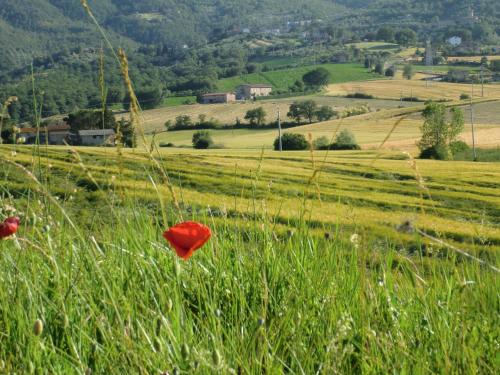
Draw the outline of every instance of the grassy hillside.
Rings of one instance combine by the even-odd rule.
[[[419,187],[413,168],[397,154],[385,154],[374,163],[375,153],[345,152],[329,156],[318,179],[321,201],[315,186],[308,183],[314,171],[308,153],[210,152],[162,152],[156,156],[168,173],[181,209],[177,210],[165,184],[144,153],[106,149],[79,149],[75,154],[63,148],[40,149],[33,160],[33,148],[0,147],[1,217],[16,210],[23,223],[15,239],[0,241],[0,278],[5,281],[0,289],[1,367],[4,372],[97,373],[254,373],[268,371],[273,373],[452,372],[458,368],[466,372],[495,373],[498,275],[491,270],[409,230],[415,228],[468,251],[498,267],[500,198],[496,186],[500,173],[496,164],[435,162],[417,162],[423,181]],[[162,230],[184,218],[206,223],[214,232],[211,241],[188,262],[180,262],[161,237]],[[324,154],[316,154],[316,166],[322,165]],[[413,223],[397,229],[405,219]],[[18,168],[23,164],[33,175]]]
[[[352,81],[357,81],[373,79],[381,76],[370,72],[362,66],[358,64],[323,64],[319,65],[287,69],[276,71],[265,72],[243,75],[238,77],[223,79],[218,82],[218,90],[223,91],[231,91],[241,84],[250,83],[260,83],[272,85],[275,90],[286,90],[294,84],[297,80],[301,80],[304,74],[318,67],[322,67],[326,69],[331,73],[332,79],[331,83],[340,83]]]

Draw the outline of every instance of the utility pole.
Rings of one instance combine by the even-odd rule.
[[[282,131],[281,124],[280,109],[278,105],[278,122],[279,140],[279,151],[281,152],[283,151],[282,138]]]
[[[481,96],[484,97],[484,82],[483,67],[485,66],[481,65],[481,73],[480,71],[481,76],[481,80],[482,94]]]
[[[473,92],[474,94],[473,83],[472,86],[472,93],[470,101],[470,117],[471,123],[472,135],[473,151],[474,161],[477,161],[477,157],[475,143],[475,130],[474,126],[473,107]]]

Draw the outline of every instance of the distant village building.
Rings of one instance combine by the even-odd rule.
[[[447,43],[453,47],[455,48],[461,45],[462,43],[462,38],[458,36],[454,36],[448,39],[447,38]]]
[[[241,100],[248,100],[257,97],[268,96],[272,94],[273,88],[270,84],[246,84],[245,85],[241,85],[236,89],[237,94],[237,98]]]
[[[46,127],[34,128],[20,128],[17,137],[19,139],[24,139],[24,144],[35,144],[37,140],[37,136],[40,144],[61,145],[65,144],[65,142],[69,142],[71,134],[70,133],[71,127],[67,124],[60,124],[58,125],[50,125]]]
[[[433,64],[434,56],[431,43],[429,39],[426,44],[425,57],[425,61],[424,61],[426,66],[432,66]]]
[[[84,146],[94,146],[111,145],[115,145],[115,131],[112,129],[95,129],[93,130],[82,130],[78,131],[79,139],[79,143]]]
[[[210,93],[202,96],[202,104],[209,104],[224,103],[235,102],[236,98],[235,94],[231,93]]]

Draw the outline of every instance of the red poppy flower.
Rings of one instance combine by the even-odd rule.
[[[175,250],[178,256],[186,260],[187,260],[193,255],[195,251],[202,247],[209,239],[211,236],[211,232],[209,228],[202,224],[194,222],[186,222],[173,226],[163,234],[164,238],[168,241]]]
[[[3,239],[8,237],[16,233],[18,229],[18,227],[20,223],[20,219],[17,217],[11,217],[6,219],[3,223],[0,223],[0,239]]]

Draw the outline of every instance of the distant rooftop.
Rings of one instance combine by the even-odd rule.
[[[269,84],[244,84],[240,86],[255,88],[272,88],[273,86]]]
[[[67,124],[60,124],[58,125],[50,125],[46,127],[34,128],[33,127],[29,128],[20,128],[19,131],[21,133],[36,133],[39,128],[40,133],[46,132],[46,131],[50,132],[65,131],[69,130],[72,128]]]
[[[115,133],[113,129],[94,129],[90,130],[80,130],[79,133],[80,136],[107,136],[114,135]]]
[[[219,93],[208,93],[203,95],[203,97],[212,96],[229,95],[233,93],[230,92],[223,92]]]

